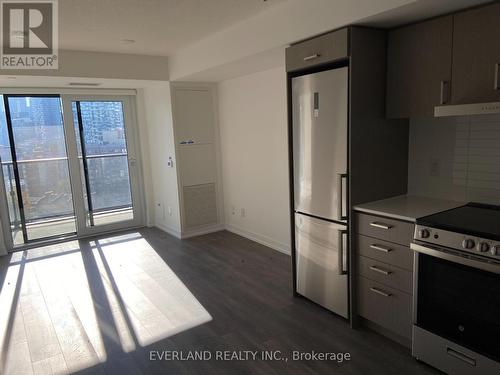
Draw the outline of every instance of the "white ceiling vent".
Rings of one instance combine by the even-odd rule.
[[[83,82],[71,82],[67,85],[72,86],[89,87],[96,87],[101,85],[101,83]]]

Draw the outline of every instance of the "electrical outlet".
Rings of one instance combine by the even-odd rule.
[[[235,206],[232,206],[232,215],[235,215],[236,214],[236,210]]]
[[[169,216],[172,216],[172,209],[169,205],[167,209],[168,209],[168,212]]]
[[[436,177],[440,176],[441,166],[440,161],[437,159],[431,159],[430,168],[430,175],[434,177]]]
[[[242,218],[246,217],[246,210],[245,208],[241,208],[240,211],[240,215]]]

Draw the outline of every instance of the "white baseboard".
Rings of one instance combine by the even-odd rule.
[[[222,224],[218,224],[206,226],[198,228],[191,230],[180,231],[176,229],[161,223],[156,223],[155,226],[161,230],[179,239],[185,239],[206,234],[215,232],[220,231],[225,229],[225,226]]]
[[[159,223],[155,223],[155,225],[154,226],[163,231],[175,237],[180,239],[182,238],[182,234],[181,231],[178,230],[169,226]]]
[[[271,248],[275,250],[285,254],[290,255],[291,253],[290,245],[288,244],[277,241],[267,236],[248,231],[239,227],[235,226],[231,224],[226,224],[226,230],[227,230],[256,242]]]
[[[288,244],[277,241],[267,236],[255,233],[230,224],[225,225],[221,224],[212,225],[192,230],[184,231],[180,231],[176,229],[157,222],[155,226],[161,230],[180,239],[185,239],[219,231],[224,230],[234,233],[266,246],[272,249],[290,256],[291,252],[290,245]]]
[[[191,230],[187,230],[182,232],[181,237],[183,239],[185,239],[210,233],[221,231],[225,229],[225,226],[222,224],[214,224],[216,225],[211,225]]]

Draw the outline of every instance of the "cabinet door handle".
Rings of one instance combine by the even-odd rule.
[[[375,287],[371,287],[370,290],[375,293],[381,295],[385,297],[389,297],[393,294],[385,292]]]
[[[500,63],[496,63],[495,66],[494,84],[494,90],[499,90],[500,88],[500,81],[499,83],[500,77],[499,71],[500,67]]]
[[[442,80],[440,84],[440,104],[442,105],[448,103],[449,99],[449,81],[445,80]]]
[[[388,276],[393,273],[391,272],[393,271],[388,271],[383,269],[376,266],[370,266],[370,268],[371,270],[385,275]]]
[[[392,228],[392,226],[384,223],[378,222],[372,222],[371,221],[370,226],[375,227],[381,229],[388,230]]]
[[[317,53],[310,55],[303,58],[303,61],[307,61],[315,59],[321,56],[321,54]]]
[[[393,250],[391,248],[376,244],[372,244],[371,246],[370,244],[370,248],[381,252],[388,253]]]

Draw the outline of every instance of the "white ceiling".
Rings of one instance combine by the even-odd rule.
[[[285,0],[124,0],[59,0],[59,30],[60,49],[140,54],[166,56],[210,34],[230,26],[238,22],[256,15]],[[123,39],[135,40],[135,43],[122,42]]]

